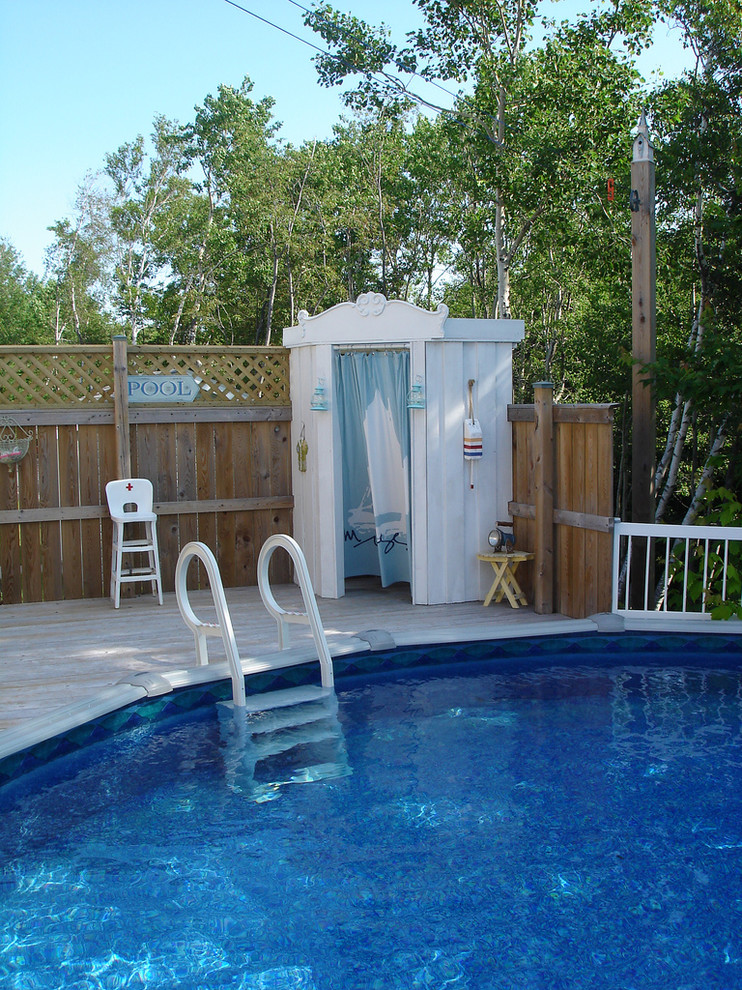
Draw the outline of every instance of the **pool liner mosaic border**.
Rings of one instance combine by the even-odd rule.
[[[512,664],[520,667],[524,660],[549,662],[556,656],[589,657],[601,666],[612,666],[618,654],[640,653],[644,665],[648,654],[658,661],[669,654],[686,658],[703,655],[724,658],[727,663],[742,663],[742,639],[732,636],[672,633],[622,634],[581,633],[395,648],[377,652],[366,652],[334,658],[335,679],[346,679],[448,665],[493,661],[504,671]],[[166,695],[140,700],[6,757],[0,761],[0,787],[54,761],[118,734],[231,699],[231,681],[226,678],[218,681],[175,689]],[[314,663],[246,676],[247,693],[253,694],[316,683],[319,677]]]

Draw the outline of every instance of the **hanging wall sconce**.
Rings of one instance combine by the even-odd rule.
[[[310,409],[317,411],[325,411],[329,409],[326,385],[324,379],[319,378],[313,393],[310,405]]]
[[[408,393],[407,409],[422,409],[426,407],[425,390],[422,376],[418,375],[415,381],[411,386]]]

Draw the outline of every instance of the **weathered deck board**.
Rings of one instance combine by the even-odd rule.
[[[120,680],[126,673],[190,668],[196,666],[193,637],[180,616],[174,594],[165,594],[162,608],[151,595],[122,600],[120,609],[115,611],[109,599],[101,599],[0,606],[0,731],[18,727],[27,721],[85,698]],[[328,638],[375,629],[385,630],[398,641],[414,642],[418,635],[423,643],[454,637],[461,640],[500,636],[509,629],[522,635],[525,625],[537,632],[540,624],[560,621],[560,616],[536,616],[530,607],[515,611],[505,604],[484,608],[479,601],[454,605],[412,606],[405,585],[382,591],[360,586],[351,588],[342,600],[318,599],[319,609]],[[262,605],[257,587],[226,590],[240,655],[244,658],[274,652],[277,648],[276,625]],[[299,610],[302,596],[294,585],[282,585],[273,590],[281,606]],[[196,614],[207,620],[213,613],[209,591],[193,592],[191,598]],[[210,640],[209,649],[214,660],[225,659],[220,640]],[[297,629],[295,636],[296,643],[309,634]]]

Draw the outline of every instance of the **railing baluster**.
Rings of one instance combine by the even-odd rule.
[[[651,569],[652,537],[648,535],[646,539],[645,558],[644,594],[644,610],[649,611],[649,582]]]
[[[682,612],[686,614],[687,608],[687,582],[688,572],[689,548],[690,540],[686,538],[685,543],[684,569],[683,584],[683,595]]]
[[[670,559],[670,541],[668,536],[665,540],[665,557],[664,580],[663,607],[663,611],[667,612],[668,608],[669,577]]]
[[[612,567],[612,612],[617,612],[619,605],[618,601],[619,585],[620,545],[620,535],[614,526],[612,537],[612,550],[613,554]],[[619,521],[614,519],[614,524]]]
[[[613,550],[618,556],[625,547],[626,563],[614,559],[613,574],[614,585],[612,599],[614,612],[639,615],[648,615],[661,612],[668,616],[686,616],[690,619],[710,618],[710,592],[720,593],[724,602],[729,594],[729,572],[733,559],[730,553],[730,542],[742,547],[742,527],[692,526],[665,524],[624,523],[615,520]],[[635,537],[646,542],[643,606],[631,609],[632,561]],[[655,591],[650,587],[651,563],[658,551],[656,539],[664,539],[665,543],[662,606],[649,596]],[[675,577],[679,567],[683,568],[681,601],[672,607],[669,602],[670,585],[675,586]],[[700,601],[689,601],[691,566],[695,581],[699,576],[703,581]],[[618,586],[625,574],[625,591],[621,603]],[[697,552],[703,554],[703,560],[696,563]],[[680,542],[684,543],[684,555],[680,553]],[[713,548],[714,560],[709,560]],[[672,581],[670,571],[671,565],[673,569]]]

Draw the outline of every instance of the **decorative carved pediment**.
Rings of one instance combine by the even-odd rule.
[[[301,343],[404,343],[413,340],[443,338],[443,326],[449,314],[448,307],[441,302],[433,313],[401,300],[388,300],[382,293],[368,292],[360,295],[355,303],[344,302],[312,317],[305,309],[298,313],[298,327],[288,328],[284,333],[284,345],[291,346]]]

